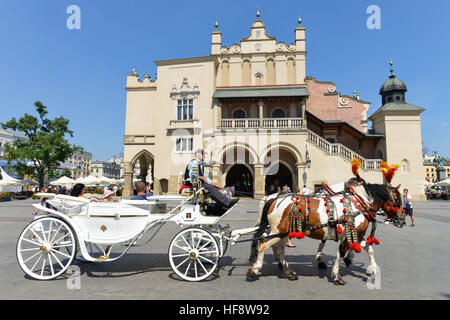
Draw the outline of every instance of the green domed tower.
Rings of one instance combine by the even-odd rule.
[[[402,188],[407,188],[415,200],[425,200],[423,180],[422,144],[421,131],[421,113],[426,109],[410,104],[406,103],[406,99],[405,94],[408,90],[406,84],[395,76],[393,69],[393,63],[390,62],[391,67],[389,79],[382,84],[379,93],[382,98],[382,105],[378,110],[369,117],[374,133],[386,135],[381,139],[376,148],[377,159],[379,157],[390,164],[398,164],[400,167],[395,176],[392,183],[394,186],[401,184]]]

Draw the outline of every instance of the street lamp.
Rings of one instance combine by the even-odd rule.
[[[309,169],[311,165],[311,159],[309,157],[309,153],[306,145],[306,151],[305,158],[306,164],[308,168]]]

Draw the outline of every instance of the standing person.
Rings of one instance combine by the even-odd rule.
[[[408,216],[408,214],[411,218],[411,227],[415,227],[415,220],[413,214],[412,200],[412,196],[408,193],[408,189],[404,189],[403,192],[404,192],[403,197],[403,208],[405,211],[405,216]]]
[[[302,194],[305,195],[309,195],[310,192],[306,185],[303,186]]]

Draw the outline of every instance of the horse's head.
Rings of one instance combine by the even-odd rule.
[[[392,199],[383,204],[382,208],[389,218],[392,218],[396,220],[402,217],[403,216],[402,207],[402,199],[401,194],[399,190],[400,189],[400,185],[396,187],[388,186],[386,186],[387,191],[389,194],[391,198]]]
[[[377,211],[381,209],[384,211],[388,218],[392,219],[397,221],[403,217],[402,206],[402,199],[400,191],[400,185],[396,187],[378,184],[365,184],[364,187],[369,196],[372,198],[372,204],[373,208]]]

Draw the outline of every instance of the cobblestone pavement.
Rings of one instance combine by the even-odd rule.
[[[38,281],[27,279],[17,263],[15,252],[16,242],[20,232],[32,218],[32,200],[0,202],[0,299],[200,299],[248,299],[252,300],[281,299],[450,299],[450,293],[450,235],[450,202],[432,201],[415,204],[416,227],[410,227],[409,217],[407,227],[400,229],[380,223],[377,229],[377,236],[382,244],[375,247],[377,263],[381,270],[381,289],[367,289],[365,270],[369,261],[365,252],[357,255],[349,269],[342,262],[340,271],[347,286],[335,286],[330,279],[331,266],[337,251],[337,245],[332,241],[328,241],[323,253],[329,269],[319,270],[313,258],[319,242],[311,239],[293,240],[297,247],[286,249],[287,259],[293,269],[300,276],[298,282],[279,278],[277,263],[273,262],[272,250],[265,257],[265,264],[262,270],[263,274],[259,281],[250,283],[245,280],[248,268],[249,242],[230,247],[221,261],[217,276],[207,281],[195,283],[182,281],[171,271],[167,253],[170,240],[180,229],[176,224],[167,224],[149,245],[133,248],[120,260],[108,263],[75,263],[81,270],[80,289],[68,290],[65,277],[50,281]],[[222,225],[228,224],[235,229],[253,226],[257,218],[258,201],[252,200],[242,200],[236,208],[222,221]]]

